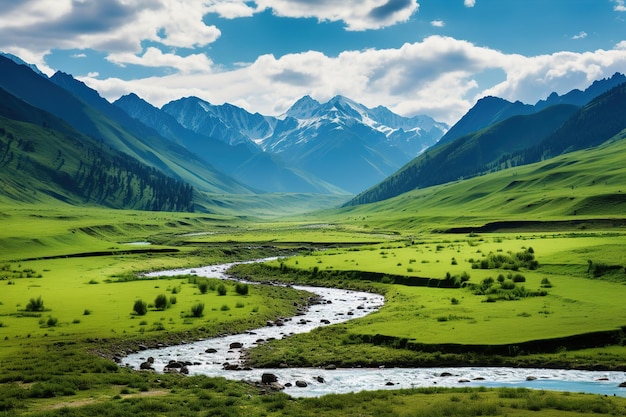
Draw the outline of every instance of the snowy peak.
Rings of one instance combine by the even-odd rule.
[[[307,119],[311,118],[316,110],[320,107],[320,103],[312,98],[308,95],[305,95],[290,107],[284,115],[288,117],[292,117],[296,119]]]

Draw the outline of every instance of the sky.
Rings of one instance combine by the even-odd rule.
[[[0,0],[0,51],[15,54],[51,76],[56,70],[66,72],[86,83],[110,101],[132,92],[158,107],[182,97],[196,96],[215,104],[229,103],[266,115],[280,115],[305,94],[322,102],[341,94],[372,108],[381,104],[404,116],[424,114],[452,125],[482,97],[491,95],[532,104],[554,92],[563,94],[575,88],[584,89],[595,80],[608,77],[617,72],[626,73],[626,0],[19,0]]]

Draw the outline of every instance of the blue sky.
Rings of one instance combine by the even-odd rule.
[[[230,102],[254,112],[277,116],[306,93],[323,102],[339,93],[371,107],[384,105],[403,115],[426,114],[452,124],[480,98],[489,94],[533,104],[553,91],[560,93],[587,86],[594,80],[626,71],[626,6],[622,0],[109,0],[0,0],[0,50],[15,54],[50,74],[58,70],[75,75],[111,101],[132,91],[158,106],[181,97],[195,95],[216,104]]]

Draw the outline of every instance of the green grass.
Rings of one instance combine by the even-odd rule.
[[[317,219],[352,225],[370,230],[387,229],[418,232],[423,231],[442,230],[457,226],[478,226],[490,221],[515,220],[552,220],[621,217],[626,207],[626,168],[623,163],[626,142],[623,135],[617,136],[613,142],[592,149],[570,153],[543,162],[508,169],[463,181],[456,181],[444,185],[411,191],[394,198],[377,203],[322,212]]]
[[[585,154],[572,154],[548,162],[412,193],[379,204],[269,222],[233,214],[245,197],[232,198],[219,214],[116,211],[51,203],[46,205],[4,204],[0,207],[0,376],[0,415],[182,415],[213,414],[265,416],[322,414],[327,415],[530,415],[566,415],[603,414],[620,415],[626,405],[622,399],[528,391],[478,390],[408,390],[293,400],[282,394],[259,396],[255,387],[212,378],[141,373],[117,367],[109,358],[144,343],[177,342],[250,328],[272,316],[290,314],[302,295],[250,287],[248,295],[239,295],[230,283],[223,297],[208,282],[206,294],[188,278],[136,280],[136,272],[203,265],[209,263],[296,253],[300,255],[272,263],[273,280],[283,264],[284,276],[311,283],[310,271],[327,273],[324,284],[385,292],[388,304],[379,312],[361,319],[276,342],[252,352],[251,359],[256,364],[361,365],[492,365],[624,368],[625,347],[616,344],[586,349],[563,347],[557,351],[532,354],[518,350],[507,356],[439,349],[440,344],[510,345],[613,329],[626,324],[623,308],[626,256],[624,230],[594,223],[544,225],[544,230],[461,234],[429,233],[459,226],[477,226],[500,220],[559,220],[621,218],[624,168],[616,169],[620,149],[617,144]],[[489,295],[470,287],[509,273],[522,273],[526,281],[514,283],[531,291],[545,290],[548,294],[486,303]],[[508,256],[532,247],[540,268],[531,271],[521,266],[518,271],[471,268],[491,254]],[[404,285],[425,278],[441,279],[466,273],[470,276],[465,288],[432,288]],[[160,294],[177,301],[162,311],[150,306],[145,316],[134,316],[132,306],[138,298],[152,305]],[[277,196],[261,205],[255,213],[268,215],[290,196]],[[23,312],[31,298],[44,300],[43,312]],[[202,317],[190,317],[193,305],[204,304]],[[97,251],[101,256],[67,257]],[[361,272],[372,273],[366,282],[357,277]],[[547,277],[551,287],[541,287]]]
[[[509,346],[516,355],[523,349],[516,346],[540,340],[555,340],[545,349],[555,349],[554,343],[566,349],[569,343],[580,343],[563,339],[571,336],[618,330],[626,324],[622,300],[626,295],[624,265],[624,256],[618,251],[626,242],[626,235],[614,233],[577,234],[468,236],[439,236],[426,242],[409,242],[322,251],[267,263],[274,271],[251,266],[236,267],[245,274],[271,275],[276,279],[320,282],[330,285],[372,289],[386,293],[386,305],[378,312],[343,325],[335,330],[322,329],[311,335],[300,335],[286,341],[278,341],[267,347],[260,347],[251,356],[254,363],[269,365],[283,362],[296,363],[301,359],[308,365],[318,366],[330,363],[372,365],[383,363],[407,364],[424,362],[443,365],[447,359],[384,348],[395,343],[413,345],[412,351],[438,351],[437,345],[457,345],[478,346],[465,350],[481,354],[487,350],[479,346],[500,345]],[[532,247],[540,268],[534,270],[472,269],[474,262],[494,254],[516,253]],[[511,286],[542,294],[492,302],[494,296],[474,289],[490,276],[498,287],[498,275]],[[448,273],[452,275],[470,274],[465,288],[433,288],[422,286],[411,286],[411,281],[424,282],[421,278],[443,279]],[[622,266],[604,276],[596,277],[587,271],[589,258]],[[534,357],[507,359],[518,364],[527,361],[559,361],[574,367],[578,358]],[[359,274],[350,271],[379,272],[380,283],[359,280]],[[615,363],[615,354],[604,358],[598,354],[594,360],[609,367],[622,366]],[[377,348],[356,346],[359,342],[381,344]],[[524,282],[516,282],[508,278],[520,273]],[[396,276],[403,276],[401,285],[384,283],[400,279]],[[476,363],[489,363],[489,358],[475,358]],[[453,355],[448,360],[455,363],[462,359]],[[500,290],[499,294],[513,294],[514,290]],[[547,278],[551,286],[543,285]]]

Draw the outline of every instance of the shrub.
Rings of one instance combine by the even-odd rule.
[[[146,314],[148,310],[147,303],[140,299],[136,300],[133,307],[133,311],[134,311],[136,315],[142,316]]]
[[[165,294],[159,294],[155,299],[154,305],[157,310],[165,310],[168,306],[168,302],[167,298]]]
[[[169,302],[171,305],[175,305],[177,303],[177,299],[176,296],[172,296],[174,295],[170,296],[169,301]]]
[[[225,285],[224,284],[220,284],[217,288],[218,295],[223,296],[225,296],[227,293],[227,289]]]
[[[198,285],[198,287],[200,291],[202,294],[206,294],[208,290],[208,283],[206,282],[200,282]]]
[[[550,283],[549,279],[544,277],[541,281],[541,287],[546,288],[551,288],[552,286],[551,281]]]
[[[459,300],[458,299],[453,297],[452,299],[451,297],[451,304],[453,305],[457,305],[459,304]]]
[[[526,280],[526,279],[523,275],[519,274],[514,274],[512,278],[513,282],[519,283],[521,282],[525,282]]]
[[[85,315],[86,316],[91,314],[91,310],[87,309],[84,309],[83,315]]]
[[[191,308],[191,310],[193,317],[203,317],[204,305],[203,303],[199,303],[194,305]]]
[[[511,290],[515,288],[515,282],[514,282],[510,280],[507,280],[501,284],[502,289],[507,290]]]
[[[54,327],[57,325],[58,321],[58,319],[54,317],[50,316],[49,316],[46,322],[47,326],[50,327]]]
[[[220,310],[223,311],[229,311],[230,309],[231,308],[227,305],[225,304],[221,306]]]
[[[235,290],[237,294],[244,296],[248,294],[249,292],[249,288],[248,284],[238,283],[237,283],[235,287]]]
[[[31,298],[25,308],[27,310],[25,311],[36,312],[44,311],[44,303],[40,295],[37,299],[33,298]]]

